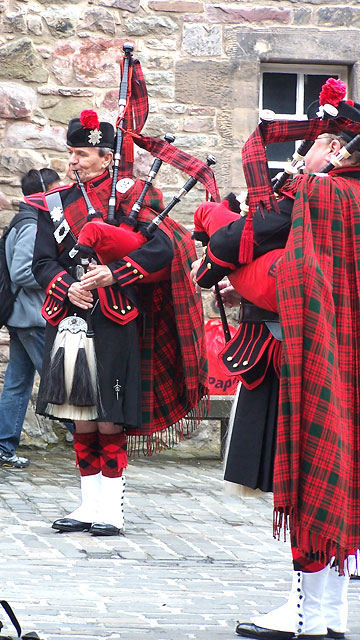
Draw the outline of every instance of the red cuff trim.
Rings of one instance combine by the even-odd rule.
[[[119,268],[120,269],[116,269],[112,272],[115,273],[124,269],[125,268],[130,269],[133,271],[135,269],[140,273],[145,276],[146,275],[148,275],[148,272],[136,262],[128,256],[125,256],[121,259],[126,263]]]
[[[44,303],[41,309],[41,313],[44,319],[52,325],[55,326],[64,318],[67,312],[68,306],[63,304],[63,300],[58,304],[55,299],[54,301],[53,296],[48,295],[45,299]]]
[[[52,280],[50,282],[46,290],[47,295],[48,294],[55,289],[59,292],[63,293],[66,295],[67,292],[63,292],[60,287],[65,285],[66,289],[70,287],[70,284],[64,280],[63,276],[68,275],[66,270],[65,272],[65,270],[56,274]]]

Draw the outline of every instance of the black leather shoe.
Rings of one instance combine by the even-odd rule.
[[[100,522],[95,522],[90,526],[89,531],[92,535],[97,536],[107,536],[124,535],[124,529],[118,528],[113,525]]]
[[[345,633],[343,632],[337,632],[329,628],[328,627],[326,638],[337,639],[345,639]]]
[[[261,640],[295,640],[295,635],[291,632],[278,631],[264,628],[251,623],[239,623],[236,628],[236,633],[240,636],[247,638],[253,638]]]
[[[79,521],[74,519],[68,518],[62,518],[64,519],[59,519],[53,522],[52,528],[57,530],[61,532],[71,532],[88,531],[90,528],[92,523]]]

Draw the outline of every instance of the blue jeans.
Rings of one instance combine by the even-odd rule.
[[[28,404],[32,391],[35,373],[36,369],[41,376],[41,372],[44,346],[45,328],[36,327],[28,328],[18,328],[8,327],[10,338],[10,353],[9,362],[5,374],[4,383],[0,399],[0,451],[13,455],[18,446]]]

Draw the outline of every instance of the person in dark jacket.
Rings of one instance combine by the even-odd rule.
[[[29,466],[29,460],[15,454],[19,443],[24,420],[34,381],[35,371],[41,372],[44,343],[45,322],[41,315],[41,309],[45,292],[36,281],[31,270],[37,223],[37,209],[23,202],[19,205],[18,221],[11,230],[6,240],[6,258],[13,291],[19,290],[7,327],[10,337],[10,355],[0,399],[0,466],[6,468],[23,468]],[[45,191],[59,184],[60,178],[56,171],[46,168],[38,170],[32,168],[22,177],[21,186],[24,195]]]

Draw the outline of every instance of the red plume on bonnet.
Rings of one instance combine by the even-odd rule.
[[[337,108],[339,104],[345,97],[347,89],[345,84],[340,80],[333,78],[329,78],[323,86],[319,96],[319,105],[331,104]]]
[[[97,113],[93,110],[83,110],[80,115],[80,122],[83,127],[87,129],[93,130],[95,129],[99,130],[100,128],[100,124],[99,119]]]

